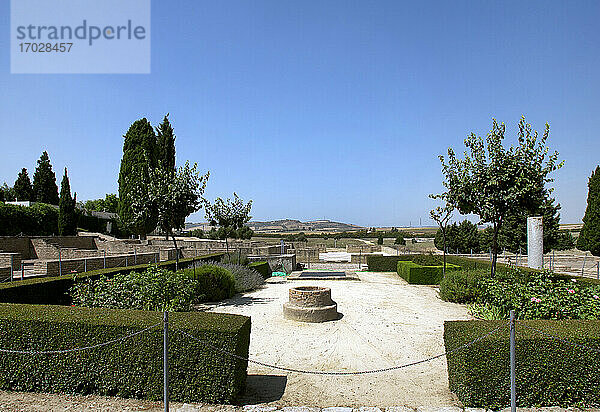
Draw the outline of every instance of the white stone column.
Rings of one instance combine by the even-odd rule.
[[[528,268],[543,269],[543,217],[527,217],[527,230],[528,252]]]

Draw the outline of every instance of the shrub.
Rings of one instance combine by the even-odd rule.
[[[264,280],[262,275],[258,271],[251,267],[236,264],[216,263],[211,263],[210,266],[218,266],[228,271],[232,274],[235,281],[235,292],[244,292],[256,289],[264,284]],[[185,272],[187,276],[194,276],[194,269],[186,269]],[[197,268],[195,273],[199,273]]]
[[[76,282],[70,290],[73,304],[78,306],[129,309],[166,311],[189,311],[192,304],[198,301],[196,282],[184,274],[170,271],[152,266],[141,272],[119,273],[111,277],[102,276],[98,279],[87,279]]]
[[[195,269],[195,273],[192,277],[197,282],[196,287],[196,291],[200,301],[218,301],[232,297],[235,293],[235,280],[233,274],[228,270],[215,264],[206,264]],[[189,273],[189,269],[185,272]]]
[[[518,319],[598,319],[600,315],[600,286],[591,285],[578,282],[574,279],[569,281],[553,278],[551,273],[536,273],[524,275],[519,271],[515,271],[500,277],[483,279],[481,285],[482,301],[496,308],[503,318],[507,317],[510,310],[514,310]]]
[[[472,270],[453,270],[447,272],[445,278],[440,281],[440,288],[439,295],[442,300],[452,302],[464,304],[477,302],[481,296],[481,281],[487,274],[487,272]]]
[[[397,272],[397,261],[407,261],[411,260],[414,255],[383,256],[379,255],[367,255],[367,263],[369,271],[378,272]]]
[[[0,354],[0,390],[70,393],[92,394],[162,400],[163,328],[159,326],[134,337],[107,346],[84,351],[52,355]],[[245,386],[247,362],[222,354],[209,346],[218,347],[242,357],[248,357],[250,333],[250,318],[236,315],[194,312],[179,313],[169,315],[169,360],[170,372],[169,393],[172,401],[184,402],[231,403]],[[0,348],[20,350],[54,350],[82,347],[110,341],[162,322],[162,313],[126,310],[54,306],[0,304]],[[196,341],[180,333],[185,332],[202,341]]]
[[[443,266],[422,266],[411,261],[398,261],[397,266],[397,271],[398,275],[406,280],[410,284],[435,285],[439,284],[443,276]],[[446,264],[446,273],[452,270],[459,270],[461,267],[450,264]]]
[[[411,261],[421,266],[438,266],[443,265],[443,257],[435,256],[431,254],[419,254],[421,255],[412,256]]]
[[[520,407],[539,406],[600,406],[600,374],[597,369],[600,359],[600,354],[590,350],[561,342],[523,327],[527,325],[573,343],[600,349],[600,321],[543,321],[521,321],[517,323],[516,361],[517,369],[516,379],[517,403]],[[505,321],[447,321],[444,325],[444,339],[446,350],[451,350],[476,339],[502,325],[500,331],[465,348],[447,355],[450,388],[465,406],[474,407],[500,408],[508,405],[510,400],[509,349],[509,331]]]
[[[249,267],[255,270],[261,274],[264,279],[266,279],[272,276],[272,271],[268,262],[264,261],[259,261],[261,262],[253,262],[249,264]]]

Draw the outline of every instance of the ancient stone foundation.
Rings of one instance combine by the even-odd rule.
[[[308,286],[300,286],[289,289],[289,302],[283,304],[283,308],[284,318],[292,320],[306,322],[323,322],[338,319],[337,305],[331,298],[331,288]]]

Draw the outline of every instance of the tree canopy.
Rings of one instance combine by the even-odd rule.
[[[595,256],[600,256],[600,166],[597,166],[588,181],[588,193],[586,210],[583,219],[584,223],[577,242],[578,249],[585,251],[589,251]]]
[[[13,187],[14,191],[14,195],[17,200],[22,201],[34,201],[34,196],[33,187],[26,168],[22,168],[21,172],[18,175]]]
[[[45,203],[53,205],[58,205],[59,201],[59,196],[55,173],[53,172],[48,153],[44,151],[37,162],[37,166],[33,178],[33,184],[34,200],[37,202]]]
[[[495,271],[498,251],[498,234],[504,223],[507,215],[516,211],[530,213],[534,211],[541,193],[545,195],[551,193],[551,189],[546,189],[546,184],[553,181],[548,175],[563,166],[563,162],[558,162],[558,152],[550,153],[546,143],[549,136],[549,125],[545,124],[545,129],[541,139],[523,117],[519,120],[517,145],[506,149],[503,144],[506,129],[505,125],[493,119],[492,128],[485,139],[472,133],[464,140],[466,150],[462,159],[458,159],[453,149],[449,147],[447,158],[440,156],[444,178],[444,185],[447,190],[448,201],[455,206],[461,214],[476,214],[482,223],[489,223],[492,228],[492,275]]]
[[[59,203],[58,226],[58,232],[60,236],[71,235],[77,235],[77,213],[75,209],[76,201],[76,197],[71,196],[70,182],[67,174],[67,170],[65,167],[64,175],[61,184],[60,198]]]
[[[123,152],[119,175],[119,205],[118,212],[121,220],[130,230],[143,238],[155,229],[157,224],[157,211],[153,209],[144,209],[144,213],[140,213],[134,210],[132,203],[134,198],[138,199],[149,196],[150,171],[157,166],[157,157],[156,136],[153,128],[146,118],[133,122],[124,137]]]

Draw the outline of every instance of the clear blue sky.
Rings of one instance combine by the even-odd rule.
[[[463,139],[471,130],[485,135],[494,117],[507,123],[511,140],[521,113],[540,131],[546,121],[551,125],[550,144],[567,163],[556,175],[555,194],[562,207],[563,222],[579,222],[584,214],[588,177],[600,160],[599,114],[600,110],[600,1],[465,2],[333,1],[152,1],[152,73],[148,75],[11,75],[9,56],[9,1],[0,2],[0,135],[1,143],[0,180],[12,184],[22,166],[32,172],[42,150],[48,150],[59,181],[66,165],[79,200],[103,197],[106,192],[116,192],[123,134],[134,120],[145,116],[156,126],[168,111],[177,136],[177,162],[189,159],[212,173],[206,194],[209,198],[231,196],[233,191],[254,202],[252,214],[256,220],[281,218],[316,219],[324,218],[372,226],[429,222],[428,211],[434,204],[426,196],[441,189],[440,155],[451,146],[462,152]],[[189,220],[202,220],[203,211]]]

